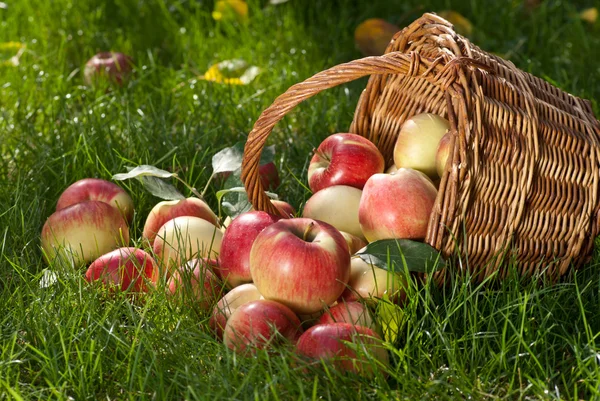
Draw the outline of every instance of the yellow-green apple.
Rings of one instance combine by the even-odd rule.
[[[270,163],[263,164],[259,166],[259,176],[264,189],[268,191],[275,190],[279,187],[280,183],[280,179],[278,174],[278,170],[273,162],[268,162]]]
[[[222,291],[222,286],[218,276],[213,272],[218,266],[217,260],[205,259],[192,259],[180,267],[169,279],[167,286],[168,294],[175,296],[177,300],[181,300],[185,303],[197,307],[201,310],[209,310],[217,300]]]
[[[371,177],[365,186],[360,200],[359,213],[359,219],[363,234],[369,242],[384,239],[410,239],[421,240],[425,238],[431,213],[437,194],[437,190],[430,180],[421,173],[412,169],[400,168],[395,174],[377,174]]]
[[[228,226],[223,236],[219,256],[219,267],[217,271],[220,276],[226,283],[228,287],[232,288],[244,283],[253,281],[250,271],[250,253],[254,242],[257,236],[267,227],[279,220],[281,217],[273,215],[260,211],[251,211],[242,214],[235,218]]]
[[[436,153],[436,169],[439,177],[443,176],[445,169],[447,160],[449,155],[450,149],[451,132],[449,130],[441,139],[438,145]]]
[[[367,327],[376,330],[376,323],[371,314],[371,312],[367,306],[363,303],[354,301],[355,302],[341,302],[327,309],[321,316],[317,323],[318,324],[326,324],[339,322],[344,323],[348,323],[353,325]]]
[[[156,284],[159,277],[158,267],[153,258],[146,252],[138,248],[128,247],[123,247],[110,252],[101,256],[90,265],[85,275],[85,280],[91,283],[97,281],[112,289],[117,289],[123,291],[146,292]]]
[[[316,312],[333,303],[343,291],[348,280],[350,269],[350,257],[347,244],[338,230],[324,222],[306,218],[296,218],[292,219],[283,219],[267,227],[256,237],[250,253],[250,269],[252,278],[259,291],[265,298],[283,303],[299,314],[308,314]]]
[[[87,85],[92,85],[102,80],[111,83],[115,83],[121,86],[133,71],[133,60],[128,56],[122,53],[116,52],[102,52],[95,55],[86,63],[84,71],[84,79]]]
[[[332,363],[338,369],[367,376],[375,375],[374,367],[387,367],[389,363],[389,357],[378,334],[369,328],[361,326],[357,326],[347,323],[338,322],[338,323],[319,324],[312,327],[302,334],[296,344],[296,350],[299,355],[311,360],[325,360]]]
[[[49,262],[58,257],[73,261],[77,264],[88,263],[102,255],[121,246],[126,246],[129,241],[129,232],[127,223],[120,212],[114,207],[104,202],[91,200],[77,203],[59,210],[52,214],[47,220],[42,228],[41,241],[46,258]]]
[[[235,310],[240,306],[246,303],[260,299],[262,299],[262,297],[255,285],[251,283],[247,283],[234,288],[221,298],[213,310],[209,323],[210,328],[215,334],[218,339],[222,339],[224,330],[228,319]]]
[[[348,303],[355,301],[363,301],[373,302],[386,296],[393,302],[402,302],[405,298],[405,286],[406,280],[402,274],[386,270],[366,262],[359,257],[353,257],[351,261],[350,276],[347,287],[340,297],[340,301]]]
[[[259,349],[266,349],[283,341],[288,341],[295,343],[302,332],[300,320],[292,310],[279,302],[264,299],[249,302],[238,307],[231,315],[228,320],[224,331],[223,338],[225,345],[236,352],[242,353]]]
[[[363,239],[356,236],[343,231],[340,231],[347,243],[349,250],[350,255],[352,255],[367,245],[367,242]]]
[[[399,168],[410,168],[418,170],[433,178],[437,178],[436,161],[436,153],[439,142],[446,132],[450,127],[449,122],[445,119],[435,114],[427,113],[423,113],[406,120],[402,126],[394,148],[394,163]]]
[[[339,185],[344,185],[362,189],[364,185],[370,176],[384,171],[385,163],[382,155],[376,146],[366,138],[355,134],[343,133],[337,133],[326,138],[315,151],[310,163],[308,171],[308,181],[311,191],[316,192],[328,187]]]
[[[304,207],[303,213],[303,217],[320,220],[330,224],[340,231],[346,232],[360,238],[364,238],[359,219],[359,206],[362,194],[361,190],[353,187],[342,185],[338,185],[323,189],[315,193],[309,198]]]
[[[395,34],[400,31],[399,27],[384,20],[379,18],[372,18],[364,21],[356,28],[354,37],[356,46],[364,56],[378,56],[384,54],[386,48]]]
[[[57,211],[65,208],[74,204],[89,200],[102,201],[118,209],[124,216],[129,223],[132,220],[134,209],[133,201],[129,194],[119,186],[114,183],[101,179],[91,178],[87,178],[78,181],[69,186],[61,195],[58,200],[56,208]]]
[[[216,226],[219,226],[218,218],[205,201],[195,197],[180,200],[162,201],[155,205],[147,217],[143,230],[142,236],[147,239],[152,246],[156,236],[162,226],[168,221],[177,217],[184,216],[191,216],[201,218]]]
[[[153,249],[158,261],[166,268],[167,275],[170,275],[171,271],[185,262],[195,258],[216,258],[220,250],[223,234],[216,226],[209,222],[198,217],[188,216],[180,216],[166,222],[159,230],[154,242]]]

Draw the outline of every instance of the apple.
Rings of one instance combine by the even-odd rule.
[[[384,20],[379,18],[372,18],[364,21],[356,28],[354,36],[356,46],[364,56],[379,56],[384,54],[387,47],[394,35],[401,30],[399,27]]]
[[[387,174],[394,174],[398,171],[398,167],[397,166],[393,164],[384,172]]]
[[[446,132],[450,127],[449,121],[435,114],[427,113],[423,113],[406,120],[402,126],[394,148],[394,163],[399,168],[410,168],[418,170],[433,178],[437,178],[436,161],[436,153],[439,142]]]
[[[315,151],[308,168],[308,183],[312,192],[316,192],[331,186],[344,185],[362,189],[364,185],[370,176],[384,171],[385,163],[383,156],[375,145],[367,139],[359,135],[346,133],[337,133],[326,138]]]
[[[219,225],[218,218],[205,201],[195,197],[180,200],[164,201],[160,202],[153,207],[148,216],[144,225],[142,237],[147,239],[152,246],[155,238],[161,227],[168,221],[177,217],[184,216],[192,216],[201,218],[218,227]]]
[[[389,357],[387,351],[382,345],[380,337],[370,328],[339,322],[337,323],[321,324],[313,326],[301,335],[296,344],[296,350],[299,355],[311,360],[325,360],[333,362],[335,367],[342,370],[368,376],[372,376],[376,372],[372,369],[375,365],[374,360],[385,367],[389,366]]]
[[[252,278],[259,291],[265,298],[283,303],[299,314],[310,314],[316,312],[333,303],[342,293],[349,278],[350,266],[350,257],[347,245],[342,235],[332,226],[324,222],[306,218],[281,219],[264,229],[256,238],[250,253],[250,269]]]
[[[353,187],[342,185],[338,185],[323,189],[313,194],[305,204],[303,212],[303,217],[323,221],[330,224],[340,231],[346,232],[360,238],[365,238],[363,234],[359,220],[359,207],[362,194],[361,190]]]
[[[385,295],[393,302],[403,301],[406,297],[405,290],[405,285],[406,281],[403,274],[389,271],[368,263],[359,257],[353,257],[351,261],[350,276],[347,287],[340,297],[340,301],[348,303],[361,300],[370,301],[375,301],[382,298]]]
[[[122,53],[116,52],[102,52],[93,56],[86,64],[84,72],[84,79],[87,85],[92,85],[96,83],[100,80],[106,80],[112,83],[122,85],[128,77],[133,71],[133,60],[128,56]]]
[[[272,215],[261,211],[249,211],[251,212],[242,213],[231,222],[224,233],[219,256],[219,265],[218,273],[230,288],[232,288],[244,283],[253,281],[250,271],[250,253],[254,242],[257,236],[267,227],[279,220],[279,216]]]
[[[41,236],[41,244],[48,262],[58,257],[74,261],[75,264],[79,264],[91,262],[100,256],[129,243],[129,232],[127,223],[119,211],[105,202],[91,200],[77,203],[59,210],[52,214],[43,225]]]
[[[347,243],[349,250],[350,255],[354,254],[367,245],[367,242],[361,238],[358,237],[353,235],[346,232],[340,231]]]
[[[255,300],[262,299],[262,296],[254,284],[248,283],[235,287],[221,298],[213,310],[209,323],[210,328],[215,334],[217,338],[222,339],[223,335],[223,331],[230,316],[238,307],[244,304]]]
[[[105,285],[125,291],[129,290],[135,292],[146,292],[157,283],[159,275],[157,264],[151,256],[146,252],[140,249],[131,247],[123,247],[102,255],[91,264],[87,270],[85,277],[86,281],[91,282],[99,281]]]
[[[278,174],[278,170],[273,162],[268,162],[270,163],[263,164],[259,166],[259,176],[264,189],[268,191],[276,190],[280,184],[280,179]]]
[[[436,164],[436,169],[437,173],[440,178],[443,176],[445,169],[447,160],[449,156],[450,148],[451,133],[449,130],[441,139],[439,143],[437,148],[435,160]]]
[[[284,217],[292,217],[296,216],[296,211],[293,206],[292,206],[287,202],[281,200],[277,200],[274,199],[270,201],[279,211],[280,214]]]
[[[216,226],[205,220],[198,217],[188,216],[180,216],[168,221],[159,229],[159,233],[156,237],[154,242],[153,249],[158,261],[163,264],[167,271],[167,276],[175,268],[185,262],[195,258],[216,258],[220,250],[223,234]]]
[[[394,174],[377,174],[371,177],[363,190],[359,208],[359,222],[365,237],[370,242],[382,239],[410,239],[421,240],[425,238],[430,217],[437,194],[437,190],[430,180],[421,173],[412,169],[401,168]]]
[[[367,327],[376,330],[376,323],[372,316],[368,307],[364,303],[353,301],[355,302],[341,302],[329,308],[321,316],[317,323],[318,324],[326,324],[339,322],[348,323],[353,325]]]
[[[249,302],[240,306],[232,313],[227,322],[223,336],[224,343],[229,348],[237,352],[241,353],[258,349],[266,349],[284,339],[295,343],[302,332],[300,320],[290,308],[278,302],[263,299]]]
[[[203,310],[208,310],[216,301],[222,290],[222,286],[220,280],[213,270],[217,268],[218,265],[216,260],[204,259],[192,259],[180,267],[169,279],[167,285],[167,290],[169,295],[176,296],[184,300],[193,299],[193,304]]]
[[[56,211],[60,210],[77,203],[88,200],[102,201],[118,209],[124,216],[129,223],[132,220],[134,209],[133,201],[129,194],[119,186],[114,183],[101,179],[91,178],[87,178],[78,181],[69,186],[61,195],[57,202]]]

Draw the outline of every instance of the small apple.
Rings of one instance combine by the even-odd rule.
[[[228,319],[235,310],[240,306],[244,304],[255,300],[262,299],[262,296],[254,284],[249,283],[247,284],[243,284],[234,288],[222,297],[214,308],[209,322],[209,326],[218,339],[222,339],[224,330]]]
[[[347,243],[349,250],[351,256],[367,245],[367,242],[361,238],[358,237],[353,235],[346,232],[340,231]]]
[[[256,237],[250,253],[250,269],[252,278],[257,288],[265,298],[283,303],[299,314],[308,314],[316,312],[333,303],[343,291],[348,280],[350,268],[350,257],[347,245],[342,235],[332,226],[324,222],[305,218],[294,218],[292,219],[283,219],[267,227]]]
[[[402,274],[389,271],[370,264],[358,257],[352,257],[351,264],[350,276],[347,287],[340,297],[340,301],[348,303],[355,301],[366,301],[372,303],[386,296],[393,302],[401,302],[405,299],[406,295],[405,291],[406,281]]]
[[[316,324],[326,324],[339,322],[352,324],[353,325],[367,327],[376,330],[376,323],[371,314],[369,309],[364,303],[353,301],[355,302],[341,302],[329,308],[322,315]]]
[[[305,204],[303,213],[303,217],[323,221],[333,226],[340,231],[346,232],[362,239],[364,237],[359,220],[359,207],[362,194],[361,190],[353,187],[342,185],[338,185],[325,188],[313,194]]]
[[[178,296],[180,300],[186,301],[193,298],[193,304],[203,310],[208,310],[216,301],[222,290],[222,286],[218,277],[212,270],[218,267],[217,261],[206,259],[193,259],[181,266],[170,278],[167,284],[167,288],[169,295]]]
[[[277,200],[273,199],[271,202],[279,211],[282,216],[285,217],[295,217],[296,213],[297,213],[293,206],[292,206],[287,202],[281,200]]]
[[[252,281],[250,270],[250,253],[253,244],[257,236],[267,227],[279,220],[279,216],[272,215],[265,212],[250,211],[242,214],[235,218],[229,225],[224,233],[219,256],[219,268],[217,272],[230,288],[235,287],[243,283]]]
[[[310,163],[308,171],[308,183],[312,192],[316,192],[331,186],[344,185],[362,189],[369,177],[374,174],[383,172],[385,165],[384,158],[376,146],[367,139],[359,135],[346,133],[337,133],[326,138],[315,151]]]
[[[400,29],[399,27],[384,20],[379,18],[372,18],[364,21],[356,28],[354,36],[356,46],[364,56],[379,56],[384,54],[387,47],[393,37]]]
[[[130,247],[124,247],[112,251],[101,256],[90,265],[85,275],[86,281],[90,282],[99,281],[112,288],[116,288],[122,291],[146,292],[157,283],[159,276],[158,268],[153,258],[147,253],[141,249]]]
[[[84,72],[84,79],[87,85],[93,85],[99,80],[103,79],[121,86],[133,71],[133,60],[128,56],[122,53],[114,52],[101,52],[92,57],[86,64]]]
[[[394,148],[394,163],[399,168],[410,168],[418,170],[433,178],[437,178],[436,161],[436,153],[439,142],[446,132],[450,127],[449,121],[435,114],[427,113],[423,113],[406,120],[402,126]]]
[[[441,139],[438,145],[435,158],[436,166],[437,173],[440,178],[443,176],[445,169],[447,160],[449,156],[450,148],[451,133],[449,130]]]
[[[295,343],[302,332],[301,323],[299,319],[291,309],[280,303],[270,300],[263,299],[249,302],[240,306],[233,312],[228,320],[224,331],[223,338],[225,345],[231,349],[240,353],[268,348],[282,339]]]
[[[198,217],[203,219],[218,227],[219,225],[218,218],[210,208],[207,203],[200,199],[195,197],[180,200],[164,201],[160,202],[153,207],[148,216],[144,225],[142,237],[147,239],[152,246],[156,236],[162,226],[168,221],[177,217],[184,216],[189,216]]]
[[[268,162],[270,163],[263,164],[259,166],[259,176],[264,189],[268,191],[276,190],[280,184],[280,179],[278,174],[278,170],[273,162]]]
[[[365,237],[370,242],[382,239],[410,239],[421,240],[425,238],[430,217],[437,194],[437,190],[430,180],[421,173],[411,169],[401,168],[394,174],[377,174],[371,177],[363,190],[359,208],[359,222]]]
[[[52,214],[47,220],[42,228],[41,241],[46,260],[50,261],[58,257],[73,260],[75,264],[79,264],[91,262],[100,256],[129,243],[129,232],[127,224],[120,211],[105,202],[89,200],[77,203],[59,210]]]
[[[77,203],[88,200],[102,201],[116,208],[121,212],[128,222],[132,220],[134,209],[133,201],[129,194],[119,186],[111,182],[101,179],[91,178],[87,178],[78,181],[69,186],[61,195],[58,200],[56,208],[57,211]]]
[[[389,364],[389,357],[387,351],[382,345],[380,337],[372,330],[366,327],[358,326],[347,323],[328,323],[315,325],[302,334],[296,344],[296,350],[299,355],[314,360],[327,360],[333,362],[334,366],[342,370],[368,376],[374,375],[375,360],[386,368]]]

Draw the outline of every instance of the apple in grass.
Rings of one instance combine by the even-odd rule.
[[[306,218],[296,218],[292,219],[283,219],[267,227],[256,237],[250,253],[250,266],[251,276],[258,290],[265,298],[283,303],[299,314],[312,314],[333,303],[343,291],[348,280],[350,269],[350,257],[347,244],[340,232],[332,226],[324,222]]]
[[[349,250],[350,255],[354,254],[367,245],[367,242],[363,239],[348,233],[341,231],[340,231],[347,243]]]
[[[123,291],[142,292],[146,292],[156,284],[159,276],[159,271],[156,263],[152,257],[146,252],[140,249],[131,247],[124,247],[112,251],[101,256],[92,263],[87,270],[85,276],[86,281],[91,283],[97,281],[102,283],[103,285]]]
[[[169,279],[167,285],[167,293],[178,300],[182,300],[186,303],[197,307],[202,310],[208,310],[216,301],[222,291],[222,286],[220,280],[214,271],[218,266],[217,260],[208,259],[193,259],[180,266]]]
[[[222,339],[224,330],[228,319],[237,308],[246,303],[260,299],[262,299],[262,296],[254,284],[250,283],[246,283],[234,288],[222,297],[214,308],[209,322],[209,326],[218,339]]]
[[[114,183],[102,179],[92,178],[87,178],[78,181],[72,184],[62,193],[57,202],[56,210],[58,211],[74,204],[89,200],[102,201],[116,208],[121,212],[128,222],[131,222],[134,210],[133,200],[127,192],[119,186]]]
[[[367,327],[376,330],[377,325],[371,314],[371,312],[365,304],[361,302],[354,301],[352,302],[340,302],[329,308],[323,313],[317,322],[317,324],[326,324],[339,322],[344,323],[348,323],[353,325]]]
[[[251,352],[257,349],[266,349],[283,341],[296,342],[302,332],[300,320],[292,310],[279,302],[264,299],[249,302],[240,306],[232,313],[227,322],[223,335],[223,341],[227,347],[239,353]]]
[[[296,211],[293,206],[292,206],[287,202],[280,200],[271,200],[271,202],[278,210],[281,216],[288,218],[296,216]],[[226,228],[230,225],[233,220],[230,216],[227,216],[223,222],[221,226],[221,230],[225,233]],[[250,211],[256,210],[252,207]]]
[[[133,71],[133,62],[132,58],[122,53],[116,52],[102,52],[95,55],[86,63],[84,71],[84,79],[87,85],[92,85],[101,80],[120,85],[123,85],[125,81]]]
[[[47,220],[42,228],[41,239],[42,246],[46,260],[51,261],[58,257],[79,264],[91,262],[102,255],[129,243],[129,232],[127,223],[118,209],[102,201],[89,200],[77,203],[59,210],[52,214]]]
[[[359,257],[353,257],[351,261],[350,273],[350,277],[346,288],[338,300],[342,303],[351,303],[354,301],[364,301],[372,303],[386,296],[393,302],[402,302],[406,297],[405,289],[406,283],[405,277],[402,274],[386,270],[366,262]]]
[[[376,146],[366,138],[355,134],[343,133],[337,133],[326,138],[315,151],[310,163],[308,171],[308,181],[311,191],[316,192],[331,186],[344,185],[362,189],[364,185],[370,176],[384,171],[385,163],[382,155]]]
[[[394,239],[398,238],[420,240],[425,238],[431,212],[438,192],[430,179],[420,172],[412,169],[400,168],[395,174],[376,174],[369,179],[363,190],[358,213],[361,228],[364,235],[369,242],[384,239]]]

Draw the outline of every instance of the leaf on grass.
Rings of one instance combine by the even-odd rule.
[[[358,256],[366,262],[377,266],[384,269],[396,272],[402,272],[406,269],[410,272],[416,272],[423,273],[430,272],[435,265],[437,271],[445,267],[445,262],[436,249],[425,243],[404,239],[389,239],[385,240],[381,240],[370,243],[356,254]]]
[[[248,13],[248,6],[246,2],[242,0],[217,0],[215,4],[212,14],[213,19],[217,21],[236,21],[241,23],[245,23],[249,20]]]
[[[270,0],[269,3],[273,5],[277,5],[285,3],[289,1],[290,0]]]
[[[210,81],[232,85],[246,85],[253,81],[260,72],[260,69],[256,66],[250,66],[248,63],[241,59],[236,59],[232,60],[225,60],[211,66],[201,78]]]
[[[274,161],[275,153],[275,145],[270,145],[272,146],[265,147],[262,152],[259,164],[262,165],[269,163]]]
[[[236,169],[227,179],[224,184],[224,188],[216,193],[217,200],[220,208],[222,207],[226,214],[233,219],[239,215],[248,211],[252,210],[252,205],[249,200],[245,189],[241,180],[241,169]],[[265,192],[272,199],[278,199],[278,195],[271,192]]]
[[[185,198],[173,185],[163,180],[163,178],[167,178],[176,177],[176,174],[158,168],[150,165],[140,165],[140,166],[133,168],[128,167],[128,173],[121,173],[113,175],[113,180],[124,180],[134,178],[138,179],[143,185],[145,189],[149,191],[152,195],[165,200],[180,200]]]
[[[213,156],[212,161],[213,174],[225,172],[229,172],[234,171],[240,168],[242,163],[244,150],[244,142],[238,142],[232,146],[224,149],[218,152]]]
[[[438,15],[443,18],[450,22],[454,27],[457,33],[464,36],[471,36],[473,29],[473,25],[469,20],[459,13],[455,11],[451,10],[438,11]]]
[[[390,343],[395,343],[404,324],[404,312],[402,308],[390,301],[388,295],[384,294],[382,299],[378,302],[376,311],[377,319],[381,327],[384,336],[384,340]]]
[[[161,178],[169,178],[175,176],[176,174],[158,168],[150,165],[141,165],[134,168],[128,168],[128,173],[121,173],[113,175],[112,179],[117,180],[123,180],[145,176],[151,176]]]
[[[377,18],[373,18],[364,21],[356,28],[354,36],[356,46],[364,56],[378,56],[383,54],[392,38],[401,28],[382,19]]]
[[[598,9],[595,7],[591,7],[580,12],[579,17],[583,20],[591,24],[595,24],[595,23],[598,18]]]

